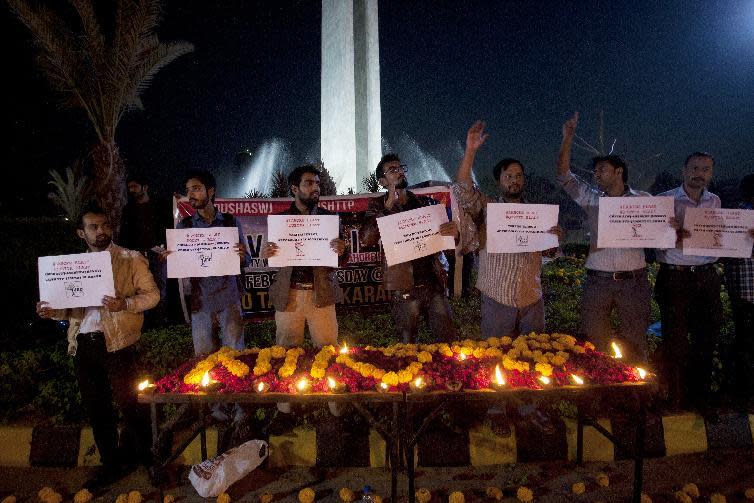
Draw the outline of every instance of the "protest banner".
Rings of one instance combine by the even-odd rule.
[[[371,198],[380,197],[385,193],[361,194],[320,197],[319,206],[339,215],[341,228],[348,245],[348,262],[337,270],[337,276],[344,293],[342,306],[357,308],[384,304],[390,301],[382,286],[382,249],[380,245],[365,247],[359,241],[359,231],[365,220],[364,216]],[[282,213],[289,209],[293,200],[288,198],[229,199],[217,198],[215,204],[220,211],[233,214],[241,227],[251,258],[251,265],[243,270],[241,276],[242,287],[241,302],[244,319],[250,321],[269,318],[274,311],[269,302],[269,290],[278,269],[270,266],[267,260],[261,258],[261,251],[267,242],[267,216]],[[413,193],[429,197],[443,207],[450,216],[455,205],[449,188],[444,186],[410,188]],[[173,214],[176,222],[192,214],[194,210],[185,198],[176,200]]]
[[[676,232],[670,225],[670,218],[674,217],[674,203],[672,197],[601,197],[599,201],[598,228],[598,248],[674,248],[676,240]]]
[[[452,249],[456,246],[452,236],[443,236],[439,234],[439,226],[448,221],[448,214],[442,206],[432,205],[377,218],[377,222],[387,265],[390,266],[406,262],[437,253],[446,249]]]
[[[751,257],[754,240],[749,233],[749,229],[754,228],[754,210],[709,208],[685,208],[684,227],[691,235],[683,240],[683,255],[747,258]]]
[[[240,264],[239,257],[234,248],[238,241],[238,233],[235,227],[211,227],[207,228],[170,229],[166,230],[167,249],[171,252],[167,258],[167,273],[169,278],[181,278],[240,275]]]
[[[268,215],[267,220],[268,235],[266,240],[278,244],[278,251],[276,255],[268,259],[268,266],[273,267],[302,266],[315,266],[338,267],[338,257],[335,251],[330,247],[330,242],[338,237],[339,216],[335,215]]]
[[[54,256],[38,257],[38,277],[40,300],[48,303],[52,309],[64,309],[81,307],[102,306],[102,299],[105,295],[115,297],[110,251]]]
[[[559,205],[503,203],[487,203],[487,229],[486,248],[488,253],[513,253],[542,251],[559,246],[557,235],[550,233],[550,229],[558,224]]]

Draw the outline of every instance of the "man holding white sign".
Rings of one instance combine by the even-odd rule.
[[[612,155],[593,157],[592,164],[596,188],[572,174],[570,167],[570,153],[578,121],[578,111],[562,127],[563,137],[557,164],[557,180],[567,194],[584,209],[587,215],[590,238],[590,251],[586,261],[587,277],[583,292],[580,330],[602,352],[610,352],[613,329],[611,318],[612,310],[616,308],[620,323],[618,337],[621,341],[625,359],[636,362],[645,362],[647,358],[646,330],[649,324],[651,295],[647,274],[645,255],[643,248],[602,248],[598,246],[599,239],[598,224],[600,208],[600,198],[611,197],[629,202],[637,196],[649,196],[650,194],[633,190],[628,185],[628,166],[619,156]]]
[[[721,208],[720,198],[706,189],[713,176],[714,158],[710,153],[694,152],[687,157],[682,171],[683,185],[658,195],[674,197],[675,217],[679,224],[677,246],[666,250],[658,250],[657,256],[660,266],[655,287],[655,295],[660,307],[662,328],[662,343],[659,349],[663,368],[663,379],[668,388],[668,396],[672,406],[695,406],[706,412],[710,404],[713,356],[722,323],[721,278],[714,265],[717,256],[686,255],[684,240],[690,236],[685,219],[686,210],[692,208]]]
[[[192,335],[195,354],[209,354],[217,349],[213,339],[213,320],[216,319],[222,331],[222,344],[239,350],[244,348],[238,275],[240,271],[240,266],[246,266],[251,259],[243,243],[244,239],[242,231],[235,218],[230,213],[222,213],[215,207],[216,185],[214,175],[204,170],[193,170],[188,173],[185,179],[185,186],[190,205],[196,210],[194,214],[181,220],[177,225],[176,229],[210,229],[225,227],[233,229],[232,234],[238,238],[232,241],[232,257],[237,257],[237,261],[220,265],[231,267],[232,273],[220,272],[224,275],[201,277],[190,277],[191,291],[191,317]],[[170,275],[172,265],[168,262],[168,270]]]
[[[109,280],[114,287],[114,295],[106,295],[94,306],[69,309],[53,309],[46,301],[40,301],[35,309],[41,318],[66,319],[69,323],[68,335],[69,353],[74,356],[74,366],[83,404],[87,412],[101,460],[101,467],[86,485],[89,489],[96,489],[113,483],[135,467],[136,462],[150,464],[151,429],[146,411],[137,402],[137,371],[138,353],[136,345],[139,339],[145,311],[158,304],[160,296],[146,259],[140,253],[120,247],[112,242],[113,232],[105,212],[100,207],[88,206],[79,219],[77,233],[91,253],[104,252],[110,255],[112,276]],[[119,446],[117,412],[112,405],[114,400],[126,420],[126,428],[120,436],[121,441]],[[47,298],[46,293],[41,291],[41,298]]]
[[[383,252],[383,288],[392,292],[392,315],[399,336],[405,343],[414,343],[417,333],[420,316],[424,315],[436,341],[448,342],[457,339],[450,306],[445,293],[447,274],[437,253],[388,266]],[[380,240],[381,235],[378,219],[437,204],[430,198],[419,196],[407,190],[408,184],[406,177],[407,168],[396,154],[389,153],[383,156],[376,169],[376,176],[379,182],[388,192],[384,195],[372,198],[365,216],[366,220],[360,231],[360,241],[363,246],[375,246]],[[437,227],[433,233],[458,239],[458,227],[454,221],[446,221]],[[429,214],[409,224],[421,225],[423,218],[433,218]]]
[[[338,216],[318,206],[320,191],[320,172],[314,165],[304,165],[293,170],[288,178],[290,190],[295,200],[283,215],[269,216],[267,221],[284,219],[284,215],[301,216],[298,221],[289,223],[302,231],[309,232],[320,238],[311,226],[314,222],[303,217],[336,220],[331,238],[325,241],[305,243],[314,249],[301,250],[300,257],[296,257],[298,247],[304,248],[304,242],[277,243],[274,236],[283,233],[272,230],[272,225],[268,222],[268,241],[261,254],[262,259],[268,259],[270,267],[281,266],[269,290],[270,302],[275,308],[276,334],[276,344],[288,347],[303,345],[305,324],[309,327],[313,345],[319,347],[329,344],[337,344],[338,329],[335,304],[342,300],[343,294],[337,279],[336,268],[339,262],[344,265],[347,259],[346,242],[339,237]],[[292,248],[292,258],[279,264],[274,261],[282,255],[284,248]],[[303,260],[317,257],[322,265],[295,266]]]
[[[542,251],[556,249],[563,230],[557,225],[558,206],[524,204],[525,173],[523,165],[515,159],[503,159],[493,168],[493,177],[498,184],[500,195],[495,198],[487,197],[473,184],[472,169],[476,153],[489,136],[484,131],[485,124],[478,120],[467,132],[466,149],[453,186],[460,207],[476,225],[463,227],[462,233],[474,233],[476,228],[480,247],[479,258],[479,270],[476,287],[481,291],[481,334],[483,338],[518,335],[545,331],[545,314],[540,277],[541,271]],[[464,235],[461,240],[466,242],[474,238]],[[549,211],[547,215],[538,211]]]

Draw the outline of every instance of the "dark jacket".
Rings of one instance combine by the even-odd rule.
[[[360,243],[364,246],[374,246],[381,240],[377,222],[377,218],[430,205],[437,203],[427,196],[418,196],[407,190],[408,201],[402,206],[396,202],[392,210],[386,210],[385,205],[387,194],[371,199],[365,216],[366,220],[360,231]],[[388,267],[383,253],[382,267],[383,275],[382,283],[385,290],[408,290],[414,287],[413,261],[405,262]],[[447,276],[438,253],[432,256],[432,265],[437,287],[442,289],[446,288]]]
[[[343,293],[337,278],[336,268],[328,267],[313,267],[314,284],[313,289],[313,301],[316,307],[324,307],[343,301]],[[278,311],[286,311],[289,301],[291,276],[293,271],[293,267],[284,267],[279,269],[269,291],[271,305]],[[294,215],[302,214],[293,202],[289,209],[279,214]],[[315,207],[311,214],[326,215],[332,215],[333,213],[321,207]],[[346,251],[339,259],[339,264],[344,266],[347,261],[349,253],[348,246],[346,246]]]

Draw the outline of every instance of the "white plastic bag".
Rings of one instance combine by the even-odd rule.
[[[269,451],[267,442],[260,440],[250,440],[235,448],[231,449],[220,455],[206,460],[199,464],[193,465],[189,475],[189,479],[198,494],[202,497],[216,497],[230,486],[260,465],[268,455]]]

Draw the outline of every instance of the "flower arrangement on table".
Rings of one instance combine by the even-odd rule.
[[[287,348],[280,346],[239,350],[224,347],[215,353],[190,360],[154,384],[154,391],[160,393],[190,393],[203,391],[210,379],[218,393],[269,392],[295,393],[304,389],[311,392],[330,392],[335,390],[352,392],[373,391],[404,392],[421,386],[428,390],[509,388],[522,387],[536,389],[544,387],[589,384],[611,384],[640,381],[645,378],[646,372],[598,351],[589,343],[578,342],[574,337],[566,334],[531,334],[527,335],[462,341],[452,344],[397,344],[386,347],[335,347],[331,345],[305,350],[299,347]]]

